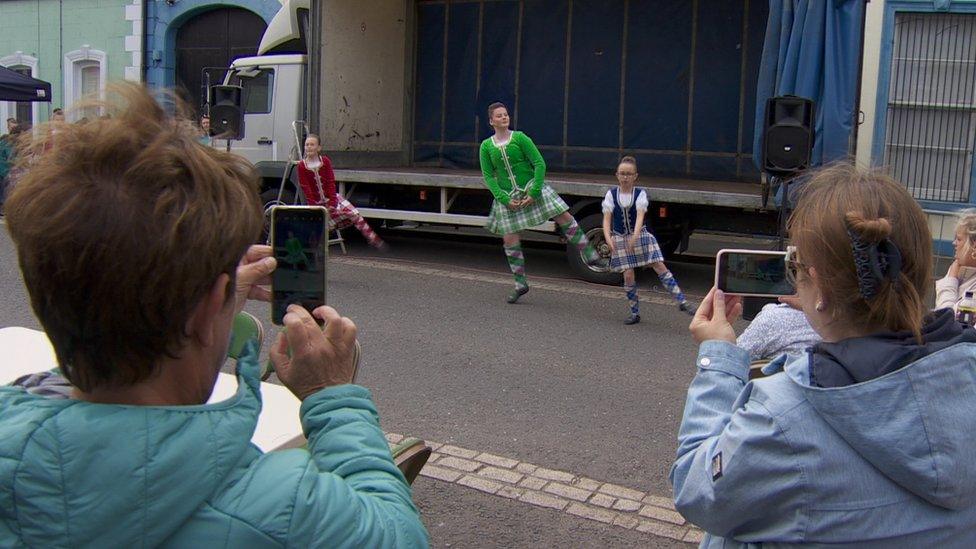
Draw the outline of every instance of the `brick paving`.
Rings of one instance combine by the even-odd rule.
[[[698,543],[704,534],[675,511],[671,498],[576,475],[570,472],[551,469],[511,458],[428,441],[428,445],[436,449],[420,475],[469,488],[498,497],[508,498],[539,507],[550,509],[621,528],[646,533],[687,543]],[[387,438],[392,444],[404,437],[395,433],[388,433]]]

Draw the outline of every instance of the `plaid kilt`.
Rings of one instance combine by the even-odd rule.
[[[629,269],[633,269],[656,262],[664,261],[663,255],[655,237],[645,228],[641,232],[639,239],[632,250],[628,251],[626,248],[630,235],[612,235],[613,242],[615,249],[610,259],[609,269],[614,272],[622,272]]]
[[[499,201],[494,200],[485,229],[499,235],[511,234],[540,225],[568,210],[568,206],[550,186],[543,184],[540,198],[535,200],[533,204],[528,207],[513,211]],[[524,194],[517,192],[513,194],[513,200],[523,198]]]
[[[341,195],[337,194],[337,207],[329,212],[332,223],[336,229],[342,229],[353,225],[361,216],[356,207]]]

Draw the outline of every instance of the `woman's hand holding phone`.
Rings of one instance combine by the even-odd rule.
[[[277,264],[272,255],[272,247],[265,245],[253,245],[248,248],[237,268],[236,275],[236,312],[241,312],[248,299],[253,300],[270,302],[272,298],[271,291],[267,288],[271,283],[271,274],[275,269]]]
[[[321,306],[310,313],[303,308],[294,304],[289,306],[284,317],[285,332],[280,333],[270,352],[270,357],[278,377],[285,386],[301,400],[327,387],[352,383],[355,376],[358,359],[356,336],[357,328],[350,318],[342,317],[333,307]],[[316,317],[325,322],[324,328],[320,328],[316,321]]]
[[[703,300],[690,324],[689,329],[698,344],[708,340],[718,340],[736,343],[736,335],[732,323],[742,314],[742,302],[740,296],[728,296],[714,286]]]

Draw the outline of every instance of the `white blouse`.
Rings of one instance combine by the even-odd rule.
[[[612,213],[615,207],[612,190],[607,192],[602,204],[602,211],[605,213]],[[630,207],[634,200],[633,193],[627,193],[621,192],[618,187],[618,197],[621,207],[625,208]],[[642,192],[637,196],[636,206],[636,210],[646,212],[649,206],[646,192]]]

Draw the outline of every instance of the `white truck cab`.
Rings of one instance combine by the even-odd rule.
[[[280,163],[288,161],[289,152],[294,145],[291,126],[293,121],[304,119],[303,104],[306,55],[286,54],[239,58],[233,62],[224,82],[228,84],[242,86],[244,109],[244,138],[239,141],[231,141],[231,150],[260,167],[262,163]]]

